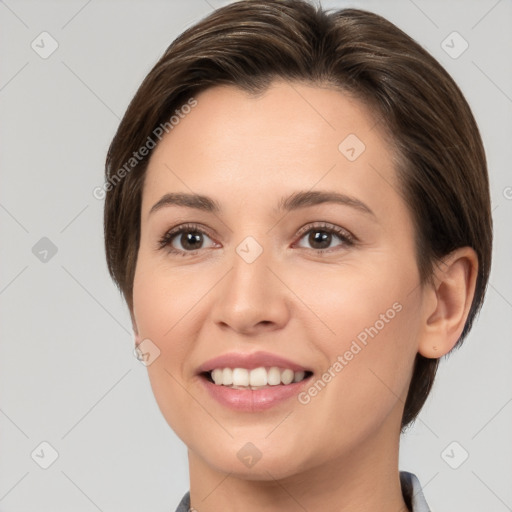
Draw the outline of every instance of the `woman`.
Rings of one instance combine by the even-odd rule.
[[[145,355],[152,389],[165,420],[188,447],[190,486],[177,511],[328,510],[428,511],[417,477],[398,470],[399,433],[416,418],[431,389],[439,359],[464,340],[483,301],[491,264],[492,226],[485,155],[476,123],[462,93],[443,68],[411,38],[380,16],[364,11],[348,9],[329,13],[301,1],[254,1],[240,1],[219,9],[177,38],[144,80],[131,103],[110,146],[106,166],[105,241],[109,270],[129,306],[137,347]]]

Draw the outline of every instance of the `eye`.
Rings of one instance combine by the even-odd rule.
[[[170,253],[177,254],[184,256],[195,254],[199,250],[204,248],[203,245],[205,238],[211,241],[214,247],[215,244],[204,230],[193,224],[187,224],[178,226],[168,231],[164,235],[159,241],[159,245],[160,249],[167,248]]]
[[[301,237],[301,240],[305,238],[306,242],[310,244],[311,247],[305,247],[318,253],[331,252],[332,247],[331,244],[337,240],[342,241],[338,245],[340,248],[353,246],[356,242],[356,238],[346,230],[338,226],[326,223],[319,223],[319,224],[306,226],[300,230],[297,235]],[[305,246],[299,244],[300,248]]]
[[[342,248],[353,246],[357,241],[356,237],[346,230],[340,227],[325,222],[312,225],[308,225],[300,229],[296,236],[310,244],[310,248],[299,243],[298,247],[309,249],[320,254],[337,250],[336,247]],[[196,255],[199,250],[204,249],[205,239],[210,240],[211,244],[210,248],[218,246],[211,238],[205,230],[195,224],[185,224],[173,228],[164,234],[158,243],[158,247],[162,249],[166,248],[169,253],[184,256]],[[337,245],[333,247],[332,242],[340,241]]]

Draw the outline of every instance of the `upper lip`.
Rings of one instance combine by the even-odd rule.
[[[278,367],[288,369],[295,371],[311,371],[299,364],[286,358],[271,353],[259,351],[252,353],[229,353],[218,356],[207,361],[198,368],[198,373],[208,372],[217,368],[241,368],[252,369],[260,367]]]

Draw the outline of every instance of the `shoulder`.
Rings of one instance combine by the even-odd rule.
[[[421,485],[417,477],[413,473],[402,471],[400,473],[400,479],[403,495],[407,505],[411,507],[411,512],[431,512],[429,507],[425,499]]]
[[[175,512],[189,512],[190,504],[190,492],[188,491],[183,497],[178,506],[178,507]]]

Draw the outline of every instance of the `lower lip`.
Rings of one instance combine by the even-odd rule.
[[[226,386],[214,384],[204,377],[200,375],[200,381],[213,398],[223,405],[230,408],[238,411],[255,412],[266,410],[278,405],[295,396],[299,393],[301,389],[309,383],[311,376],[299,382],[286,385],[278,385],[256,390],[246,389],[248,390],[233,389]]]

